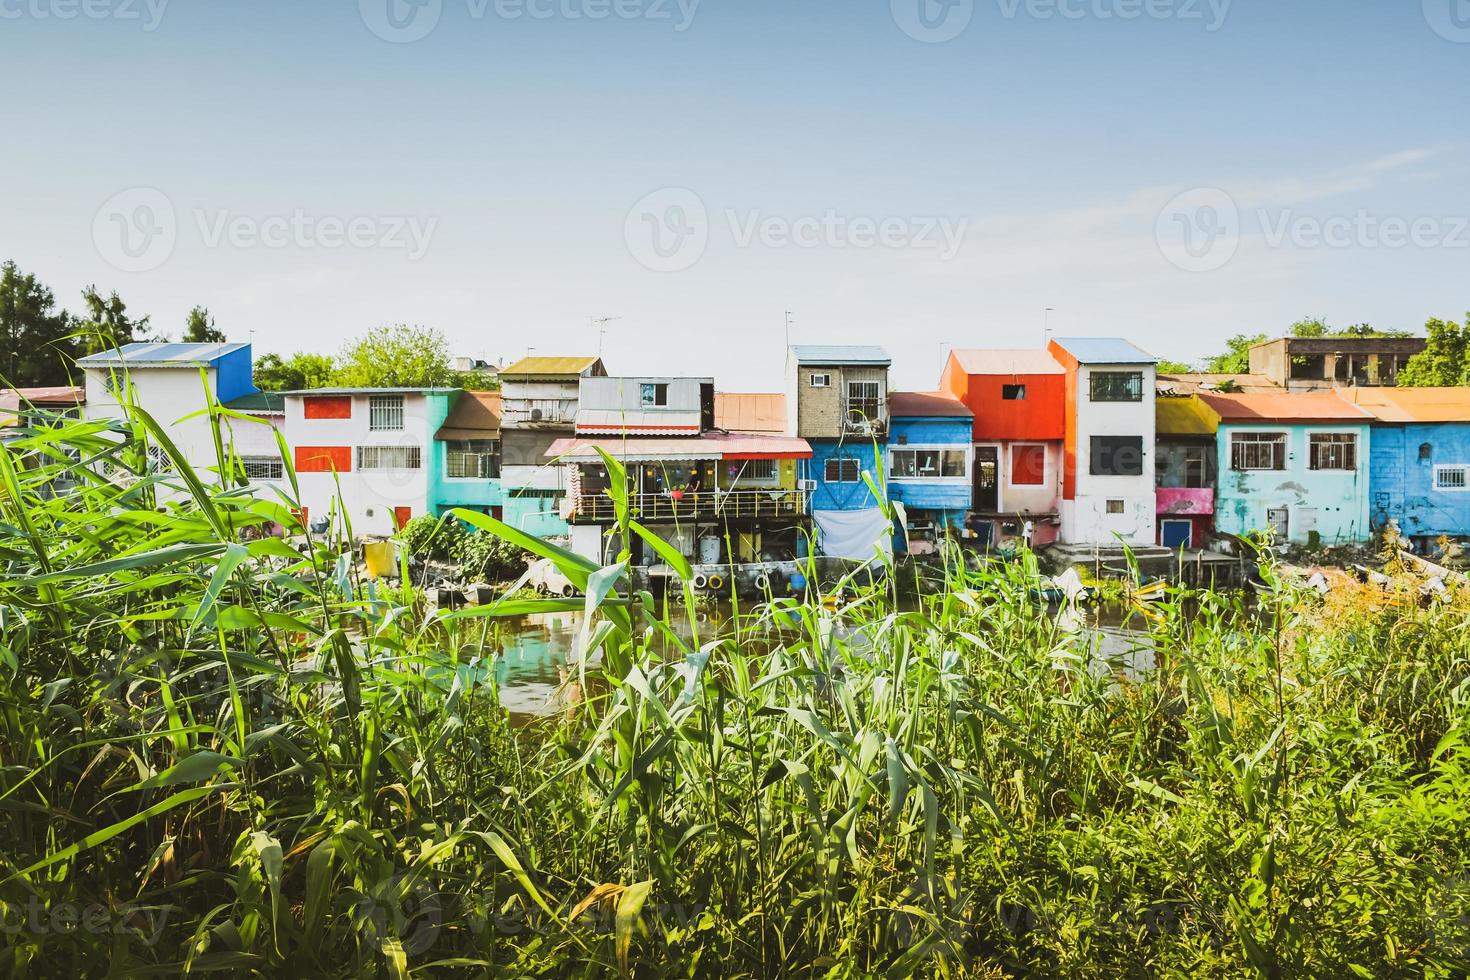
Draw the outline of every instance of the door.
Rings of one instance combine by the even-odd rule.
[[[412,518],[412,509],[409,507],[394,507],[394,524],[396,530],[402,530]]]
[[[1192,548],[1192,521],[1186,520],[1166,520],[1161,521],[1161,542],[1163,546],[1172,550],[1177,550],[1181,547],[1187,549]]]
[[[1288,508],[1270,508],[1267,512],[1267,522],[1272,534],[1273,541],[1279,543],[1290,540],[1289,513]]]
[[[999,450],[997,446],[976,447],[973,487],[974,492],[973,509],[979,513],[996,513],[999,509]]]

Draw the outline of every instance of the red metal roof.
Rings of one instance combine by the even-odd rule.
[[[591,438],[563,438],[552,443],[545,455],[551,459],[596,460],[599,447],[614,458],[628,460],[661,459],[714,459],[735,460],[811,458],[812,450],[806,440],[793,437],[716,432],[709,432],[697,437],[681,438],[623,438],[613,437]]]
[[[948,392],[891,392],[889,410],[893,418],[973,418],[973,413],[961,401]]]
[[[1196,396],[1219,415],[1223,423],[1245,424],[1282,422],[1291,423],[1304,423],[1359,422],[1372,418],[1370,413],[1347,402],[1332,391],[1262,394],[1226,394],[1201,392]]]

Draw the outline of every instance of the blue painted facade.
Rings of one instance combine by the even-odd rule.
[[[213,363],[216,373],[216,398],[223,403],[254,394],[258,391],[253,381],[253,364],[252,349],[249,344],[244,344],[221,355]]]
[[[1219,532],[1241,535],[1264,531],[1273,526],[1272,513],[1286,516],[1287,542],[1333,545],[1366,541],[1370,538],[1368,461],[1373,451],[1368,423],[1303,424],[1281,421],[1247,425],[1221,422],[1217,438],[1219,485],[1216,504],[1215,526]],[[1239,433],[1286,433],[1284,469],[1236,470],[1232,465],[1233,436]],[[1355,469],[1310,469],[1310,438],[1313,433],[1355,433],[1357,437]]]
[[[963,526],[965,515],[971,506],[972,488],[970,476],[972,461],[971,433],[973,421],[968,417],[924,418],[902,417],[894,415],[886,451],[888,471],[888,490],[890,498],[903,503],[911,519],[918,513],[938,524],[957,528]],[[893,451],[916,447],[946,449],[965,453],[964,472],[959,477],[907,478],[895,475],[892,462]]]
[[[859,471],[868,473],[875,484],[881,485],[878,457],[882,447],[875,451],[873,442],[855,438],[850,440],[809,440],[813,453],[811,459],[800,462],[802,478],[815,482],[810,505],[812,511],[847,511],[866,510],[879,505],[865,481],[858,475],[856,482],[828,480],[828,462],[834,460],[853,460]],[[839,476],[841,467],[835,467],[830,475]]]
[[[1397,520],[1401,534],[1411,537],[1465,536],[1470,533],[1470,489],[1459,489],[1453,485],[1463,482],[1470,484],[1470,422],[1438,422],[1374,425],[1370,458],[1370,520],[1375,530],[1383,528],[1391,518]],[[1446,476],[1442,470],[1466,468],[1463,480],[1457,475]],[[1436,487],[1436,470],[1440,470],[1442,487]]]

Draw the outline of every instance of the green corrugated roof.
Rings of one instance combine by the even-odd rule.
[[[225,407],[237,411],[250,413],[273,414],[284,414],[284,395],[276,392],[259,392],[244,396],[225,403]]]

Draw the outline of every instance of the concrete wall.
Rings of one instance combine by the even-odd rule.
[[[876,381],[880,383],[879,421],[887,421],[888,371],[887,367],[859,366],[796,366],[793,359],[789,370],[795,370],[794,385],[788,377],[788,412],[793,405],[796,409],[790,417],[795,423],[795,434],[805,438],[836,439],[843,435],[847,400],[846,394],[848,381]],[[812,388],[809,378],[814,374],[826,374],[831,376],[831,387]]]
[[[210,421],[203,416],[181,421],[206,407],[207,392],[216,391],[217,375],[213,369],[200,370],[195,368],[165,368],[131,367],[125,373],[131,383],[136,404],[154,418],[189,462],[207,482],[218,465]],[[101,369],[87,369],[85,373],[86,398],[85,417],[93,419],[117,419],[126,417],[118,396],[106,390],[105,381],[108,371]]]
[[[1470,490],[1435,490],[1435,466],[1470,465],[1470,423],[1437,423],[1433,424],[1375,425],[1372,430],[1369,482],[1370,488],[1370,522],[1375,529],[1382,529],[1390,518],[1398,521],[1401,533],[1409,536],[1436,537],[1443,535],[1458,537],[1470,535]],[[1428,444],[1427,458],[1421,455],[1421,448]]]
[[[1221,425],[1217,440],[1219,478],[1215,519],[1217,531],[1242,535],[1268,529],[1268,510],[1284,507],[1288,512],[1288,540],[1299,543],[1308,543],[1314,530],[1327,545],[1366,541],[1370,537],[1368,464],[1372,451],[1369,426],[1348,423],[1328,425]],[[1237,432],[1287,432],[1287,469],[1279,471],[1236,471],[1231,469],[1231,435]],[[1309,435],[1313,433],[1357,433],[1357,469],[1353,471],[1310,470]]]
[[[1155,457],[1156,435],[1155,399],[1156,371],[1152,364],[1081,365],[1075,369],[1075,395],[1069,399],[1069,441],[1072,445],[1072,493],[1063,499],[1061,540],[1067,543],[1114,544],[1120,536],[1128,544],[1152,545],[1156,538],[1155,495]],[[1091,441],[1093,436],[1117,436],[1142,437],[1142,473],[1137,476],[1092,475],[1091,471]],[[1135,372],[1143,373],[1143,400],[1136,402],[1091,401],[1091,375],[1096,372]],[[1122,513],[1108,513],[1109,501],[1122,500]]]

